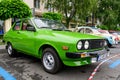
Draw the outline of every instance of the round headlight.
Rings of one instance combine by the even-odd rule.
[[[89,42],[87,41],[85,41],[84,46],[85,49],[88,49],[89,47]]]
[[[77,48],[80,49],[82,48],[82,42],[80,40],[77,45]]]

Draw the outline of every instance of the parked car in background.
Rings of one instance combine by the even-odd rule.
[[[119,40],[118,41],[118,36],[114,35],[109,33],[108,30],[97,30],[105,36],[112,36],[113,42],[116,46],[117,45]]]
[[[120,35],[119,31],[109,30],[109,33],[114,36],[115,36],[117,41],[120,42]]]
[[[108,35],[102,33],[101,31],[102,30],[94,27],[84,26],[80,26],[82,27],[79,27],[76,29],[74,31],[82,33],[95,35],[104,37],[107,41],[107,45],[110,47],[116,44],[114,39],[113,39],[112,35],[108,34],[110,35],[106,34]]]
[[[64,25],[59,22],[51,20],[36,18],[29,18],[25,19],[22,19],[15,21],[12,27],[4,36],[4,40],[6,44],[7,51],[9,56],[13,56],[17,54],[17,51],[23,52],[24,53],[35,57],[40,58],[43,65],[44,70],[49,73],[53,73],[51,74],[57,73],[61,69],[63,64],[69,66],[79,66],[86,65],[105,59],[108,55],[109,57],[109,50],[107,47],[106,40],[102,37],[86,34],[82,34],[75,32],[71,32],[66,29]]]

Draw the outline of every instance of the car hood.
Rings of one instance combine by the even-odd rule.
[[[53,31],[53,35],[61,37],[63,37],[75,39],[97,39],[102,38],[97,36],[86,34],[85,34],[74,32],[60,31]]]
[[[54,31],[54,30],[44,30],[44,34],[43,35],[44,35],[44,37],[46,37],[53,40],[56,40],[56,41],[62,40],[62,41],[69,41],[70,42],[71,41],[72,42],[73,41],[83,40],[83,39],[103,39],[102,37],[99,36],[95,36],[96,35],[82,34],[82,33],[77,33],[77,32],[70,32],[70,31]],[[40,32],[41,32],[41,31]],[[43,33],[43,32],[42,33]]]

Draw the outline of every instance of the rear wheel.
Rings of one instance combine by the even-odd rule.
[[[16,55],[17,53],[18,52],[14,49],[13,48],[11,44],[9,42],[7,45],[7,52],[10,57],[12,57]]]
[[[62,68],[62,64],[55,50],[51,48],[46,48],[43,52],[42,61],[43,67],[46,72],[54,74],[56,73]]]

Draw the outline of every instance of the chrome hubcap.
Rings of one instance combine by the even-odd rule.
[[[12,46],[10,44],[8,47],[8,54],[11,55],[12,53]]]
[[[43,64],[45,67],[46,68],[49,70],[53,69],[54,65],[55,65],[55,61],[53,55],[50,53],[48,52],[44,54],[43,59]]]

